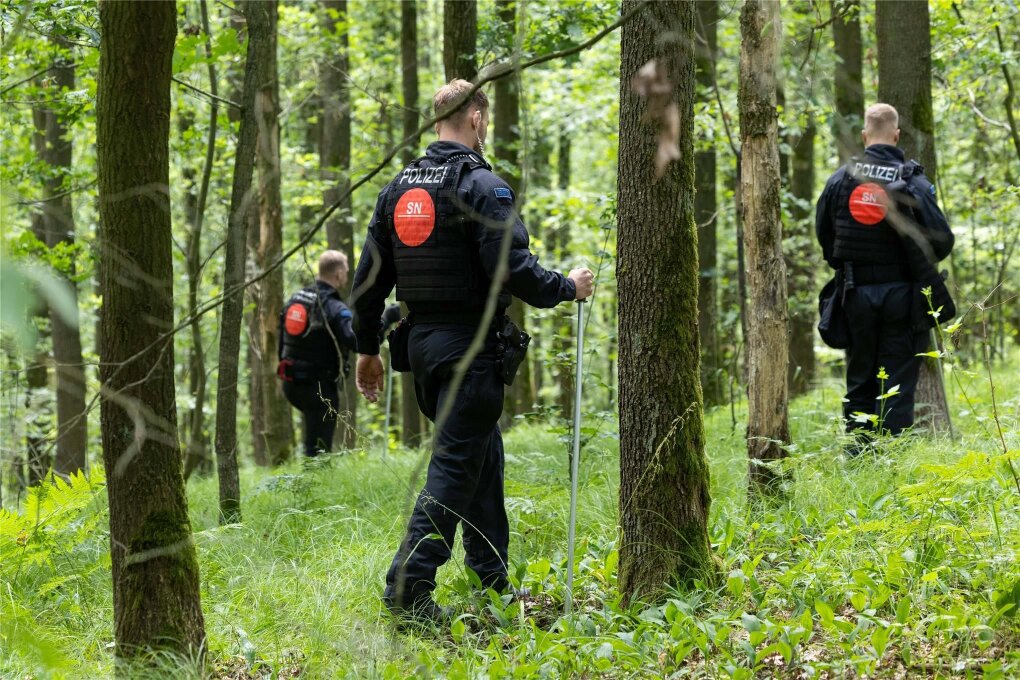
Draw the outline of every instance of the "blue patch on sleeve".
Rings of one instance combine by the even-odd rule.
[[[350,309],[346,309],[341,310],[340,315],[341,318],[353,318],[353,314]]]
[[[498,187],[494,189],[494,193],[497,199],[510,201],[513,202],[513,193],[509,188],[505,187]]]
[[[934,184],[932,184],[931,186],[930,184],[929,192],[932,197],[936,197],[936,188]]]

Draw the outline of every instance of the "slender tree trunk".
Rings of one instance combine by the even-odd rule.
[[[524,198],[522,194],[521,161],[521,136],[520,131],[518,78],[513,74],[496,81],[494,85],[494,140],[493,149],[499,168],[499,173],[510,186],[516,197],[516,206],[519,212],[523,210]],[[506,390],[503,424],[505,428],[511,426],[515,416],[531,409],[533,402],[531,367],[529,361],[524,361],[521,366],[513,386]],[[496,12],[507,44],[513,45],[516,26],[516,0],[497,0]],[[524,304],[515,298],[508,311],[509,315],[518,326],[524,329],[526,324]]]
[[[204,411],[207,391],[206,362],[200,320],[197,316],[192,319],[190,326],[192,344],[189,371],[190,378],[189,389],[194,402],[190,416],[189,434],[185,462],[185,479],[196,469],[206,473],[211,472],[212,462],[209,453],[209,439]],[[209,104],[208,134],[203,172],[190,219],[191,227],[189,234],[187,248],[188,288],[188,307],[192,314],[197,309],[202,263],[201,243],[205,212],[214,161],[218,119],[218,105],[213,98]],[[209,90],[214,96],[218,96],[218,84],[215,65],[212,59],[211,35],[207,0],[200,1],[203,28],[206,38],[205,51],[210,60],[208,64]]]
[[[173,349],[173,280],[169,194],[169,140],[171,63],[176,33],[175,2],[104,2],[98,7],[102,32],[97,98],[97,135],[101,254],[98,280],[103,295],[99,343],[103,389],[101,408],[102,439],[109,506],[116,648],[118,656],[130,657],[147,648],[162,648],[189,655],[204,649],[205,637],[200,601],[198,565],[189,520],[177,434]]]
[[[860,0],[829,0],[833,19],[833,35],[837,61],[834,80],[835,110],[833,133],[837,140],[841,159],[845,160],[860,152],[861,142],[860,133],[863,128],[864,107],[864,94],[862,76],[862,44],[860,18]]]
[[[77,306],[77,288],[73,280],[74,266],[72,257],[69,273],[62,274],[75,300],[73,318],[68,319],[51,309],[49,314],[56,378],[56,399],[57,421],[56,451],[52,463],[55,472],[63,476],[86,468],[87,420],[85,401],[85,381]],[[44,143],[40,156],[52,170],[44,181],[44,234],[41,238],[49,248],[74,245],[75,226],[71,194],[67,193],[66,178],[71,175],[72,159],[71,135],[62,112],[52,108],[43,112],[45,123]],[[65,50],[70,45],[60,38],[54,38],[54,47],[60,50],[54,67],[47,76],[52,79],[54,98],[75,88],[74,66]]]
[[[322,69],[321,97],[324,107],[320,141],[320,165],[323,179],[329,183],[323,197],[324,206],[332,206],[349,187],[351,155],[351,107],[349,77],[349,36],[347,24],[349,18],[346,0],[321,0],[323,11],[322,26],[331,47]],[[339,250],[346,255],[353,270],[354,262],[354,231],[351,199],[348,195],[341,207],[326,224],[329,248]],[[352,448],[356,442],[356,415],[359,398],[352,375],[349,379],[342,378],[342,402],[336,436],[337,444],[345,448]]]
[[[717,313],[716,290],[717,271],[716,236],[718,210],[716,192],[716,151],[714,145],[695,153],[696,194],[695,199],[695,219],[698,229],[699,284],[698,317],[702,357],[702,389],[706,406],[723,403],[725,399],[722,380],[723,370],[717,333]],[[706,99],[712,97],[714,82],[714,63],[717,45],[718,0],[697,2],[698,20],[698,40],[696,46],[696,72],[700,95]]]
[[[927,3],[896,0],[884,0],[876,4],[876,26],[879,79],[879,99],[897,108],[901,133],[899,146],[903,148],[908,159],[915,158],[924,166],[926,175],[937,184],[937,171],[931,89],[931,33]],[[922,364],[916,395],[915,425],[937,433],[950,432],[952,428],[940,366],[936,359],[925,358]]]
[[[562,361],[557,361],[559,394],[558,401],[560,415],[567,420],[571,419],[574,394],[574,376],[576,372],[576,365],[568,358],[571,353],[571,326],[569,313],[553,315],[554,329],[552,336],[554,340],[554,348],[558,357],[563,357]],[[564,196],[571,186],[571,132],[565,126],[559,131],[558,148],[557,177],[558,187]],[[550,239],[551,250],[554,254],[556,262],[563,262],[565,258],[564,254],[569,245],[571,219],[569,214],[564,214],[560,222],[554,229]]]
[[[283,394],[276,372],[278,362],[279,320],[283,305],[283,268],[277,267],[249,290],[256,302],[249,340],[253,358],[252,366],[253,380],[257,384],[253,401],[253,412],[261,412],[261,428],[252,432],[261,443],[271,464],[278,465],[290,458],[293,445],[293,432],[290,406]],[[258,140],[256,147],[256,166],[258,181],[258,238],[249,241],[249,252],[257,273],[266,271],[283,256],[282,207],[280,159],[279,94],[277,63],[277,0],[272,0],[269,4],[269,43],[261,57],[266,60],[266,79],[261,82],[257,96],[259,101]]]
[[[259,88],[268,78],[268,60],[263,56],[272,44],[270,14],[276,9],[267,3],[252,2],[244,5],[248,37],[247,54],[242,96],[240,100],[242,111],[235,158],[228,228],[225,251],[224,289],[225,294],[221,317],[217,390],[216,434],[215,443],[219,484],[220,523],[240,522],[240,492],[237,459],[237,399],[241,326],[244,295],[246,243],[248,222],[256,207],[252,192],[252,178],[262,99],[259,95]]]
[[[33,322],[36,326],[36,350],[25,369],[25,388],[24,403],[26,416],[25,431],[25,457],[16,456],[15,460],[27,460],[28,475],[26,480],[21,472],[22,489],[26,484],[35,485],[44,479],[51,466],[52,395],[50,391],[49,368],[51,358],[47,349],[50,339],[48,306],[40,298],[33,313]],[[45,124],[46,112],[35,108],[33,114],[37,127],[34,137],[38,149],[40,145],[45,145]],[[45,239],[44,215],[37,213],[32,216],[32,228],[36,239]],[[40,130],[39,122],[44,123]]]
[[[783,259],[775,69],[780,30],[779,3],[775,0],[746,0],[741,12],[741,47],[739,100],[742,146],[741,189],[748,290],[747,326],[748,402],[749,489],[754,494],[776,492],[782,475],[766,462],[786,457],[782,444],[789,443],[787,373],[788,367],[786,267]]]
[[[790,139],[793,153],[790,189],[793,198],[790,227],[787,231],[785,242],[790,318],[789,353],[789,387],[791,394],[803,394],[809,390],[815,377],[815,364],[814,345],[816,312],[814,274],[817,263],[814,244],[814,149],[816,129],[813,115],[809,112],[807,124],[800,134]]]
[[[403,128],[402,135],[405,139],[415,134],[420,123],[419,109],[417,0],[402,0],[401,5],[401,51],[403,110]],[[407,446],[416,446],[421,440],[423,432],[422,417],[417,404],[413,374],[408,372],[400,374],[402,441]],[[418,139],[402,150],[402,163],[407,167],[417,155]]]
[[[443,59],[446,81],[458,78],[473,80],[477,74],[476,52],[477,29],[477,0],[444,0],[443,9]]]
[[[695,94],[694,49],[695,3],[667,1],[653,3],[623,27],[621,47],[618,230],[620,433],[620,530],[619,588],[626,598],[656,599],[664,594],[667,584],[689,585],[694,579],[711,579],[713,565],[707,530],[709,511],[709,467],[704,451],[698,331],[694,324],[677,321],[697,319],[697,236],[694,218],[693,105]],[[657,128],[649,123],[648,111],[659,111],[676,106],[679,156],[656,178]],[[632,77],[653,58],[669,87],[644,101],[631,86]],[[637,2],[624,0],[622,13],[630,11]]]

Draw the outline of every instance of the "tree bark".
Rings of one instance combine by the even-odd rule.
[[[268,79],[268,61],[261,56],[271,45],[271,13],[276,9],[267,3],[252,2],[244,5],[248,43],[242,95],[240,99],[242,111],[235,158],[227,238],[225,247],[224,302],[222,307],[217,390],[216,434],[215,441],[219,487],[220,523],[240,522],[240,492],[237,459],[237,428],[236,417],[241,325],[244,295],[246,245],[248,221],[255,210],[252,189],[255,152],[262,99],[258,95],[259,86]]]
[[[807,124],[798,136],[790,138],[793,154],[790,190],[793,198],[790,227],[787,231],[785,241],[790,318],[789,351],[789,387],[791,394],[803,394],[809,390],[815,378],[815,363],[814,346],[816,309],[815,304],[816,295],[814,278],[817,262],[814,234],[814,150],[816,127],[813,115],[809,111]]]
[[[698,320],[702,355],[701,382],[705,406],[724,403],[723,374],[717,325],[716,281],[718,277],[717,262],[717,236],[716,153],[714,145],[695,154],[696,195],[695,200],[695,221],[698,228],[699,292],[698,301]],[[714,86],[714,66],[717,44],[718,0],[697,2],[698,20],[698,39],[696,47],[696,70],[698,86],[702,97],[711,98]]]
[[[713,565],[707,530],[709,511],[709,469],[704,450],[698,330],[690,321],[697,318],[697,236],[694,218],[693,105],[695,94],[694,47],[695,3],[667,1],[652,3],[622,28],[621,49],[618,228],[620,455],[620,543],[619,586],[626,599],[657,599],[663,595],[667,584],[689,585],[694,579],[711,579]],[[658,134],[645,112],[673,105],[677,111],[679,159],[669,164],[661,177],[654,176]],[[647,103],[631,87],[631,77],[652,60],[669,81],[668,93],[653,94]],[[622,13],[630,11],[638,3],[624,0]]]
[[[177,433],[172,329],[174,320],[169,183],[169,143],[171,63],[176,33],[175,2],[107,2],[99,4],[102,35],[97,97],[97,157],[100,224],[99,282],[103,297],[99,328],[100,376],[102,380],[101,427],[109,506],[116,650],[119,657],[130,657],[148,648],[166,649],[182,654],[200,653],[204,646],[204,626],[200,603],[198,564],[190,526]]]
[[[443,9],[443,59],[446,81],[457,78],[472,80],[477,76],[476,50],[477,30],[477,0],[444,0]]]
[[[403,138],[407,139],[416,133],[420,123],[419,109],[417,0],[402,0],[401,5],[401,51],[403,114]],[[412,447],[420,443],[423,433],[422,416],[418,407],[415,391],[413,373],[400,373],[402,442],[407,446]],[[402,149],[402,162],[406,167],[416,158],[419,139]]]
[[[739,97],[739,113],[742,144],[741,189],[748,291],[747,320],[748,420],[749,490],[754,495],[777,492],[782,476],[775,467],[766,463],[786,456],[782,443],[789,443],[787,375],[788,367],[786,270],[782,252],[782,231],[775,71],[780,29],[779,3],[775,0],[747,0],[740,13],[741,43]]]
[[[350,182],[351,144],[351,107],[349,77],[349,54],[348,11],[346,0],[321,0],[323,9],[322,27],[332,48],[322,68],[321,98],[324,106],[320,142],[320,163],[322,178],[329,183],[323,197],[324,207],[332,206],[346,191]],[[354,231],[351,199],[349,195],[326,225],[328,246],[345,254],[353,270],[354,264]],[[360,399],[352,376],[349,380],[342,377],[342,401],[336,434],[336,443],[344,448],[352,448],[356,442],[356,412]]]
[[[56,451],[51,464],[57,474],[66,475],[86,468],[87,432],[87,418],[85,400],[85,381],[77,306],[77,288],[74,282],[74,258],[71,258],[70,272],[57,274],[64,278],[75,301],[73,319],[67,319],[53,310],[49,312],[56,380],[56,402],[57,418]],[[71,194],[67,193],[66,178],[70,176],[72,165],[72,144],[65,115],[54,107],[43,111],[45,131],[40,156],[51,171],[44,181],[43,234],[40,238],[50,249],[74,246],[75,227]],[[59,51],[49,75],[52,80],[53,98],[59,98],[61,93],[73,90],[75,86],[74,66],[65,51],[70,45],[61,38],[53,38],[53,47]]]
[[[862,44],[860,20],[860,0],[830,0],[834,42],[837,59],[834,81],[835,114],[833,132],[839,148],[840,158],[844,161],[862,151],[860,133],[863,128],[864,107],[864,95],[862,75]]]
[[[879,80],[878,99],[895,107],[899,113],[900,138],[899,146],[904,149],[907,159],[916,158],[925,169],[926,174],[936,185],[937,174],[931,89],[931,33],[927,3],[896,0],[883,0],[876,4],[876,27]],[[951,422],[940,365],[936,359],[924,358],[915,398],[915,426],[937,433],[951,432]]]
[[[572,349],[570,313],[560,313],[552,316],[554,327],[552,335],[556,357],[563,357],[555,362],[558,372],[557,382],[559,387],[558,404],[561,417],[568,421],[572,416],[572,407],[574,396],[574,380],[577,366],[569,358]],[[559,132],[557,170],[557,186],[564,197],[571,186],[571,131],[564,126]],[[557,263],[565,261],[564,253],[569,247],[571,216],[565,212],[560,221],[550,232],[550,247]]]
[[[262,446],[271,465],[281,464],[289,458],[293,447],[293,431],[290,405],[284,396],[276,372],[278,362],[279,320],[284,301],[282,268],[277,268],[248,290],[256,305],[251,321],[249,341],[252,354],[252,379],[256,386],[252,399],[253,413],[259,413],[259,428],[252,426],[257,446]],[[277,62],[277,0],[271,0],[268,4],[268,42],[258,58],[265,60],[265,78],[259,83],[258,132],[256,159],[258,206],[257,237],[249,236],[249,255],[257,273],[264,272],[282,256],[282,205],[280,159],[279,94]]]
[[[49,315],[48,305],[39,297],[32,315],[36,330],[36,345],[34,355],[25,367],[25,388],[24,404],[26,413],[25,442],[25,457],[15,455],[15,464],[22,467],[17,461],[27,461],[27,480],[23,471],[14,478],[21,481],[20,488],[40,483],[45,477],[51,466],[50,450],[52,445],[52,397],[49,384],[51,358],[47,348],[50,340]],[[46,112],[39,109],[33,109],[33,118],[36,123],[36,131],[33,136],[38,150],[45,146],[45,124]],[[32,230],[37,239],[45,240],[45,217],[40,212],[32,215]]]

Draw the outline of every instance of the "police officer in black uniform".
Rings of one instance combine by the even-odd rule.
[[[341,404],[339,398],[338,379],[349,374],[349,353],[357,347],[352,327],[353,313],[342,300],[339,292],[347,285],[349,268],[346,256],[339,251],[327,250],[319,258],[317,279],[314,284],[295,293],[285,305],[279,321],[278,376],[283,382],[283,392],[290,403],[302,413],[304,422],[304,453],[312,458],[331,447]]]
[[[433,101],[438,115],[458,106],[455,112],[435,126],[439,139],[428,147],[425,155],[406,168],[380,193],[353,285],[358,347],[357,386],[365,397],[375,403],[382,388],[383,371],[377,337],[383,303],[393,288],[411,311],[403,329],[407,334],[407,356],[420,409],[433,423],[446,405],[450,415],[438,427],[425,485],[418,498],[403,540],[387,574],[384,602],[395,614],[417,621],[442,622],[447,614],[432,599],[437,569],[449,559],[457,525],[462,521],[466,564],[486,586],[502,591],[509,587],[507,576],[509,528],[503,500],[504,447],[498,422],[503,406],[504,379],[499,330],[505,327],[505,312],[512,295],[533,306],[548,307],[590,296],[594,277],[588,269],[574,270],[567,276],[543,269],[530,251],[528,232],[514,211],[514,193],[481,156],[488,123],[488,98],[480,89],[464,101],[472,84],[456,79],[439,90]],[[456,386],[455,369],[477,332],[500,259],[503,236],[511,235],[508,263],[497,305],[495,322],[485,330],[483,346]],[[391,340],[391,352],[398,361],[399,344]]]
[[[856,435],[846,454],[858,455],[869,443],[877,423],[856,413],[881,417],[880,429],[896,435],[913,424],[914,398],[921,361],[917,354],[926,350],[933,321],[928,302],[920,290],[931,286],[934,309],[949,308],[953,304],[936,264],[949,255],[955,240],[945,217],[937,205],[935,188],[915,161],[906,161],[904,152],[896,146],[899,139],[898,113],[888,104],[875,104],[867,110],[862,135],[866,148],[862,157],[853,158],[828,179],[816,209],[816,233],[826,260],[843,284],[843,306],[849,326],[850,344],[847,355],[847,392],[843,409],[848,431]],[[881,401],[882,388],[887,392],[898,385],[898,394]],[[881,368],[888,377],[878,378]],[[945,311],[939,321],[947,320]]]

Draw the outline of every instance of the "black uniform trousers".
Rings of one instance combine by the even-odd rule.
[[[305,456],[312,457],[331,449],[338,417],[339,403],[337,382],[333,380],[311,381],[301,381],[296,380],[283,382],[283,391],[285,396],[292,405],[303,414],[303,443]]]
[[[913,283],[899,281],[857,286],[847,291],[844,307],[849,324],[851,343],[847,353],[847,391],[844,409],[847,431],[878,429],[870,422],[857,422],[853,413],[879,414],[881,429],[896,435],[913,424],[915,396],[921,361],[917,354],[927,350],[928,332],[918,332],[913,329],[912,314]],[[898,395],[881,400],[880,395],[899,385]],[[890,376],[882,382],[877,378],[881,367]]]
[[[474,359],[456,390],[453,385],[456,360],[464,350],[465,327],[456,330],[434,325],[413,327],[409,344],[410,363],[414,374],[417,400],[422,411],[434,424],[447,403],[453,402],[445,422],[437,423],[437,433],[424,487],[418,497],[404,538],[386,576],[385,599],[390,606],[406,607],[432,595],[438,568],[450,559],[458,523],[462,525],[466,566],[475,572],[485,586],[501,590],[507,587],[507,558],[509,527],[504,505],[504,449],[498,422],[502,411],[504,386],[498,373],[493,341]]]

